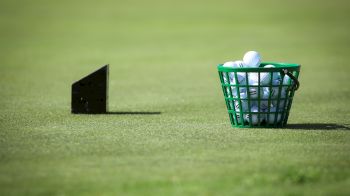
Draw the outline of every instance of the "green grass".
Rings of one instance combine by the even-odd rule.
[[[0,195],[243,195],[350,195],[350,90],[349,85],[350,3],[344,0],[324,1],[280,1],[276,0],[260,1],[163,1],[159,0],[143,1],[46,1],[42,0],[24,1],[1,0],[0,8]],[[301,86],[295,95],[289,119],[290,128],[284,129],[233,129],[230,125],[215,65],[234,59],[241,59],[244,52],[250,50],[258,50],[266,61],[278,61],[302,64],[300,79]],[[109,111],[133,111],[162,112],[158,115],[70,115],[70,84],[106,63],[110,63]]]

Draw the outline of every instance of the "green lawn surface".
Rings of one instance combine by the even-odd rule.
[[[114,0],[88,1],[0,0],[0,195],[224,195],[350,195],[350,89],[349,82],[350,24],[350,2],[345,0],[324,1],[312,0],[281,1],[277,0],[235,1],[226,0],[208,1],[164,0],[136,1]],[[302,86],[295,94],[287,129],[240,129],[231,127],[221,89],[216,66],[226,61],[241,59],[244,53],[250,50],[260,51],[264,61],[298,63],[302,65],[299,79]],[[108,63],[110,64],[109,107],[110,112],[161,112],[153,115],[130,114],[90,115],[74,115],[70,113],[71,83]]]

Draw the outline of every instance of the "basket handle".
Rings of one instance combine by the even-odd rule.
[[[295,91],[299,88],[300,84],[297,78],[290,72],[286,69],[284,69],[282,70],[284,74],[288,75],[294,82],[291,90],[295,90]]]

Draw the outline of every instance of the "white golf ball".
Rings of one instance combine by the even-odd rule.
[[[223,67],[233,67],[234,63],[234,61],[227,61],[229,62],[225,62],[223,65]]]
[[[236,80],[234,76],[234,73],[231,72],[227,74],[229,78],[227,78],[225,73],[223,73],[223,76],[224,84],[231,84],[235,85],[236,84]],[[226,87],[226,90],[228,97],[231,97],[231,92],[233,96],[233,97],[237,97],[237,91],[235,86],[231,86],[231,87]],[[237,79],[238,85],[245,85],[246,83],[245,75],[240,72],[238,72],[237,75]],[[240,87],[240,91],[243,91],[244,87]],[[230,90],[229,88],[231,88],[231,91]]]
[[[269,85],[271,80],[270,73],[265,72],[261,72],[260,75],[260,85]]]
[[[235,110],[236,112],[240,112],[240,110],[241,112],[240,107],[242,107],[242,112],[247,112],[248,110],[248,102],[246,101],[236,101],[234,102],[235,106]]]
[[[277,79],[279,80],[276,80],[272,81],[272,84],[273,86],[271,90],[271,97],[273,98],[277,98],[278,96],[280,87],[279,87],[281,84],[281,80]],[[287,87],[281,87],[280,98],[285,98],[287,94]]]
[[[264,111],[264,110],[268,109],[268,101],[270,92],[268,88],[269,87],[263,87],[262,89],[263,93],[262,100],[261,98],[260,105],[260,111]]]
[[[282,98],[279,102],[279,106],[278,110],[281,111],[285,111],[285,110],[288,106],[288,100],[286,101],[283,99]],[[273,102],[273,106],[277,109],[277,100]]]
[[[239,89],[239,93],[245,92],[245,90],[246,92],[245,87],[239,87],[231,86],[231,90],[233,95],[233,97],[237,98],[238,97],[237,92],[237,88]],[[246,83],[246,82],[245,78],[241,75],[237,74],[237,77],[238,85],[245,85]],[[232,82],[230,83],[235,85],[236,83],[234,78]]]
[[[248,73],[248,80],[249,84],[254,84],[255,85],[256,84],[257,85],[259,81],[258,75],[259,74],[255,72],[252,72]]]
[[[285,105],[285,101],[284,98],[281,97],[279,103],[279,110],[281,110],[285,108],[286,106],[287,108],[288,100],[286,104]],[[275,100],[271,100],[273,101],[271,102],[274,107],[277,107],[278,101],[276,98]]]
[[[245,67],[245,65],[243,61],[237,60],[239,61],[234,61],[235,65],[235,66],[239,67],[243,68],[241,67]]]
[[[230,62],[225,62],[223,65],[223,67],[228,67],[235,68],[244,67],[244,62],[242,61],[228,61]]]
[[[260,98],[262,98],[264,94],[263,90],[264,89],[260,88],[260,93],[259,91],[259,87],[255,86],[253,87],[249,87],[249,93],[248,91],[250,99],[255,99],[259,98],[259,92],[260,94]],[[252,85],[256,85],[258,84],[254,84]]]
[[[250,102],[251,108],[256,107],[260,110],[257,111],[261,112],[265,112],[265,108],[267,108],[267,102],[266,105],[261,100],[260,103],[260,108],[259,105],[259,101],[252,101]]]
[[[232,102],[233,101],[229,101],[228,105],[229,103],[229,107],[228,110],[233,110],[234,106]]]
[[[260,72],[260,81],[259,79],[259,73],[255,72],[252,72],[248,74],[249,83],[252,84],[257,84],[255,85],[259,84],[259,80],[260,82],[260,85],[266,85],[270,84],[270,79],[271,81],[270,74],[271,73],[265,72]]]
[[[243,60],[244,64],[248,67],[259,67],[261,60],[260,54],[258,52],[254,51],[249,51],[244,55]]]
[[[235,110],[236,112],[240,112],[240,102],[236,100],[235,99],[234,104]]]
[[[247,106],[247,94],[245,90],[246,89],[240,89],[240,93],[239,96],[240,94],[239,98],[241,99],[241,103],[242,109],[244,111],[246,111],[248,107]],[[240,103],[238,100],[235,100],[235,105],[237,110],[240,111],[239,103]],[[238,98],[238,96],[234,97],[237,98]]]
[[[230,77],[230,73],[223,72],[222,75],[222,79],[223,77],[224,84],[228,84],[231,76]]]
[[[241,99],[243,95],[246,95],[246,91],[245,87],[239,87],[239,91],[238,92],[239,92]],[[234,96],[232,97],[237,98],[238,98],[238,94],[237,93],[236,87],[232,87],[231,86],[232,90]],[[245,94],[242,94],[243,93]]]
[[[237,72],[237,84],[236,82],[236,78],[234,77],[234,73],[232,73],[232,79],[230,78],[231,79],[230,83],[234,85],[238,84],[239,85],[246,85],[246,81],[245,74],[242,72]],[[231,86],[232,94],[233,92],[234,97],[238,97],[237,94],[237,90],[235,86]],[[239,87],[239,91],[240,93],[245,92],[245,87]]]
[[[237,72],[237,82],[238,82],[237,84],[241,85],[245,85],[246,83],[246,81],[245,74],[244,74],[241,72]],[[230,80],[231,84],[236,84],[235,74],[234,73],[230,73]]]
[[[244,65],[243,61],[228,61],[230,62],[225,62],[223,65],[223,67],[235,68],[244,67]],[[234,73],[232,72],[228,72],[227,74],[230,82],[232,83],[234,82],[235,84]],[[245,77],[244,75],[238,73],[237,75],[239,82],[242,78],[246,78]],[[227,78],[225,73],[223,73],[223,75],[224,83],[227,84],[228,82]],[[242,75],[242,77],[241,77],[238,76],[238,75]]]
[[[236,84],[235,74],[232,72],[228,72],[226,77],[226,73],[222,73],[223,79],[225,84],[229,84],[228,83],[232,84]],[[247,84],[246,83],[245,74],[241,72],[237,72],[237,80],[238,84],[243,85]]]
[[[283,84],[286,85],[292,84],[292,82],[291,78],[287,75],[285,75],[283,79]]]
[[[276,112],[276,108],[275,107],[271,107],[273,108],[270,108],[270,113],[268,114],[267,123],[270,124],[274,124],[276,115],[275,112]],[[279,113],[278,112],[277,117],[276,123],[279,123],[281,120],[281,113]]]
[[[241,123],[240,113],[236,113],[236,116],[238,124],[242,124]]]
[[[265,115],[261,114],[260,113],[260,118],[259,120],[259,115],[257,114],[253,114],[259,112],[258,107],[254,105],[251,108],[251,122],[253,125],[257,125],[260,121],[260,123],[265,119]],[[245,114],[244,116],[244,120],[249,123],[250,121],[250,116],[249,114]]]
[[[278,72],[269,72],[272,73],[272,81],[276,80],[281,79],[281,74]],[[276,66],[272,65],[268,64],[270,65],[265,65],[264,68],[273,68]],[[269,73],[270,78],[271,80],[271,77]]]
[[[272,72],[273,78],[272,76],[272,81],[280,79],[281,77],[279,72]],[[265,64],[264,68],[275,68],[275,66],[270,64],[266,65]],[[268,75],[271,80],[271,77],[269,73],[268,74]]]
[[[287,87],[281,87],[281,90],[279,86],[281,84],[281,80],[274,80],[272,83],[273,87],[271,87],[271,91],[269,87],[267,87],[269,91],[269,94],[271,94],[271,102],[275,107],[277,104],[277,99],[280,92],[280,97],[278,98],[282,99],[286,98],[287,94],[288,96]]]
[[[240,95],[241,102],[242,112],[247,112],[249,111],[248,102],[248,97],[246,89],[243,89],[246,91],[241,92]]]
[[[240,98],[243,99],[247,99],[248,97],[247,96],[247,92],[245,88],[240,90],[242,90],[240,93]]]
[[[266,65],[265,64],[264,68],[275,68],[275,66],[270,64]]]
[[[232,98],[230,97],[235,97],[236,96],[236,92],[234,88],[235,87],[229,86],[227,86],[225,87],[226,91],[227,97]]]
[[[251,102],[251,107],[256,106],[259,108],[259,112],[266,112],[267,109],[268,111],[269,105],[269,92],[268,87],[261,87],[261,92],[262,90],[263,94],[260,98],[260,105],[259,106],[259,101],[257,100],[251,101],[250,104]],[[271,100],[270,103],[270,108],[273,107],[272,102]],[[267,116],[264,114],[259,115],[265,117]]]

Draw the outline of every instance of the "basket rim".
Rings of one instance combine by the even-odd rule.
[[[282,69],[286,69],[289,71],[299,71],[301,66],[300,64],[291,63],[277,62],[262,62],[260,65],[260,67],[249,67],[237,68],[227,67],[223,67],[223,64],[219,64],[218,67],[217,65],[218,71],[227,72],[273,72],[282,71]],[[261,67],[267,65],[268,65],[270,64],[276,66],[275,68],[267,68]]]

